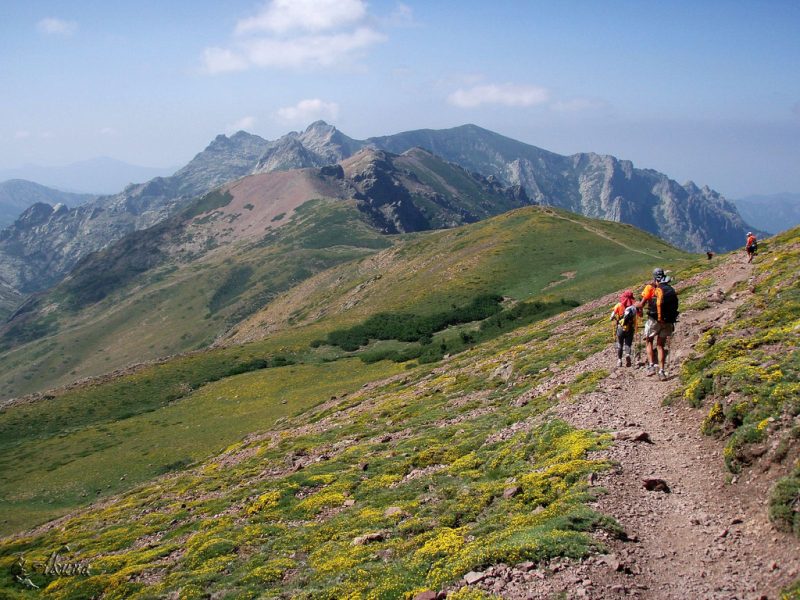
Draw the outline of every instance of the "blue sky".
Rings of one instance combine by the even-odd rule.
[[[632,160],[637,167],[657,169],[682,182],[691,179],[734,198],[755,193],[800,192],[800,1],[649,2],[549,1],[445,1],[275,0],[95,2],[91,1],[0,1],[0,170],[26,164],[64,164],[104,155],[146,166],[181,166],[218,134],[242,129],[272,139],[321,117],[356,139],[420,128],[443,128],[472,123],[564,155],[588,150]]]

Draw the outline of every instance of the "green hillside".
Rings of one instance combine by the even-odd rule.
[[[415,302],[394,304],[383,293],[336,312],[365,260],[334,268],[306,281],[308,305],[329,315],[296,329],[289,328],[263,341],[193,354],[92,386],[75,388],[50,399],[7,408],[0,414],[5,532],[11,532],[93,501],[57,524],[0,541],[0,588],[7,597],[110,598],[208,597],[403,598],[424,590],[456,589],[463,574],[492,565],[586,557],[625,535],[619,525],[592,507],[600,488],[588,486],[587,476],[613,466],[591,453],[612,443],[611,435],[575,428],[544,413],[549,408],[590,394],[610,371],[573,368],[608,345],[606,316],[611,298],[518,327],[465,348],[442,362],[366,362],[330,346],[308,347],[321,334],[398,307],[423,315],[443,309],[447,281],[452,286],[449,307],[494,285],[497,291],[535,289],[532,269],[512,268],[526,245],[509,238],[497,246],[487,245],[502,232],[528,231],[538,241],[554,240],[543,233],[553,228],[563,240],[591,231],[597,237],[592,261],[586,242],[562,253],[578,265],[572,278],[541,276],[538,291],[543,299],[557,293],[592,301],[619,284],[641,283],[657,255],[681,282],[694,274],[693,283],[682,290],[689,311],[704,310],[704,296],[715,282],[702,274],[708,261],[664,255],[632,229],[538,209],[525,209],[459,230],[412,236],[385,253],[406,253],[396,263],[376,255],[386,274],[375,281]],[[797,356],[797,230],[764,244],[752,286],[754,299],[720,330],[708,330],[696,353],[685,360],[677,397],[712,404],[704,428],[713,435],[715,423],[733,433],[725,456],[741,457],[746,444],[785,439],[786,453],[795,456]],[[32,566],[66,545],[63,555],[89,566],[89,575],[48,576],[33,568],[25,571],[42,593],[16,581],[21,553]],[[776,527],[790,529],[797,477],[789,472],[768,498]],[[744,390],[754,401],[714,408],[711,399]],[[482,244],[493,268],[454,247],[467,240],[464,248]],[[630,257],[629,267],[613,262],[606,241]],[[448,597],[483,597],[473,588]],[[324,294],[329,276],[342,287]],[[729,462],[733,470],[749,469],[749,463]],[[780,346],[778,362],[765,352]],[[505,256],[486,248],[505,248]]]
[[[342,327],[358,323],[381,311],[400,311],[429,316],[443,307],[462,306],[481,294],[513,295],[515,301],[567,299],[579,302],[641,280],[655,260],[689,264],[696,260],[629,226],[597,222],[550,209],[530,207],[463,228],[396,238],[393,249],[326,271],[296,287],[305,303],[285,312],[284,329],[262,339],[239,346],[196,352],[91,384],[52,392],[53,398],[21,404],[0,412],[0,463],[4,467],[1,483],[8,522],[0,525],[5,532],[30,525],[157,475],[168,465],[180,465],[203,458],[265,426],[263,421],[247,420],[233,428],[218,428],[214,418],[204,419],[189,448],[170,441],[168,433],[177,405],[191,410],[210,383],[247,370],[271,379],[286,362],[304,366],[311,381],[315,369],[345,390],[353,376],[351,362],[333,362],[352,353],[325,345],[313,349],[311,343]],[[462,350],[530,321],[522,319],[480,334],[477,323],[438,333],[426,349],[436,350],[431,359]],[[303,214],[309,214],[309,227],[319,226],[318,215],[301,211],[297,221],[280,230],[285,239],[304,240]],[[381,362],[370,369],[358,361],[356,380],[380,377],[405,365]],[[355,354],[367,355],[395,350],[409,351],[420,344],[389,341],[372,344]],[[174,290],[192,291],[192,281],[171,277],[171,294],[164,293],[164,302],[181,304]],[[138,335],[161,336],[164,344],[172,342],[167,323],[144,328]],[[356,304],[343,311],[354,288],[369,279],[378,288],[363,292]],[[66,489],[62,486],[80,472],[97,472],[97,476]],[[38,483],[19,496],[19,486],[34,474]],[[294,302],[295,292],[290,292],[274,303]],[[316,208],[340,209],[341,204],[322,204]],[[311,396],[305,402],[324,400],[325,394]],[[253,269],[270,268],[267,260]],[[127,325],[132,334],[138,334],[134,324]],[[102,473],[91,464],[105,464]],[[140,452],[142,447],[152,448],[146,456]],[[95,329],[104,333],[102,322]],[[240,334],[251,331],[243,325]]]
[[[9,577],[19,552],[34,562],[67,541],[75,555],[91,563],[91,577],[35,578],[53,597],[80,597],[104,592],[109,597],[155,598],[179,590],[181,597],[200,597],[214,591],[252,598],[274,589],[295,597],[340,598],[350,595],[394,598],[413,590],[444,585],[481,564],[558,556],[581,557],[599,546],[589,533],[602,528],[617,536],[618,527],[586,506],[593,496],[585,484],[587,473],[609,467],[589,457],[588,452],[609,442],[609,437],[573,429],[558,420],[539,424],[532,420],[555,400],[555,394],[532,397],[528,393],[551,374],[542,367],[564,368],[605,345],[605,329],[586,328],[578,334],[563,327],[577,317],[569,314],[527,327],[460,355],[443,370],[434,365],[416,367],[386,380],[386,363],[371,365],[377,383],[352,391],[358,385],[352,361],[335,363],[351,386],[315,408],[274,424],[190,469],[145,484],[113,501],[67,519],[58,528],[4,541],[0,549],[5,589],[26,595]],[[264,385],[275,374],[269,369],[220,381],[226,394],[251,397],[250,386]],[[510,386],[492,374],[510,361],[522,378]],[[575,378],[568,386],[575,395],[591,389],[600,373]],[[220,393],[209,386],[183,399],[181,403]],[[517,422],[530,422],[530,427],[504,429]],[[578,317],[595,321],[596,311]],[[525,350],[537,339],[536,352]]]
[[[0,339],[0,359],[5,367],[0,374],[0,397],[13,397],[44,389],[147,360],[206,347],[222,332],[285,290],[313,274],[337,264],[367,255],[391,244],[391,240],[366,226],[352,202],[319,201],[304,206],[290,221],[259,243],[221,246],[195,258],[167,257],[164,252],[180,230],[170,223],[136,234],[98,255],[77,269],[65,282],[38,301],[37,311],[31,319],[11,324]],[[60,306],[60,310],[48,312],[47,305]]]
[[[321,273],[280,296],[262,311],[237,326],[231,340],[246,341],[291,327],[295,333],[300,325],[310,325],[299,330],[326,331],[333,327],[354,324],[377,312],[409,310],[419,314],[428,314],[454,304],[465,304],[481,294],[499,294],[517,300],[534,298],[545,301],[564,298],[583,302],[603,293],[638,282],[658,263],[685,264],[696,259],[629,225],[594,220],[549,207],[526,207],[461,228],[406,236],[395,246],[363,260],[344,264]]]

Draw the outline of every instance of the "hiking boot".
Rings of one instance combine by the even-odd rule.
[[[648,365],[645,370],[645,375],[649,377],[650,376],[654,375],[657,371],[657,369],[656,365]]]
[[[663,370],[659,370],[658,372],[658,376],[660,381],[666,381],[667,379],[667,373]]]
[[[629,355],[628,354],[625,358],[626,363],[626,367],[631,367],[632,362],[631,360],[631,356]]]
[[[622,359],[620,359],[622,358],[618,359],[617,363],[617,367],[622,367]]]

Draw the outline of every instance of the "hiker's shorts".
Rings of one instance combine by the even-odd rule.
[[[645,325],[644,334],[645,339],[652,340],[657,336],[664,341],[674,333],[674,324],[670,323],[662,323],[653,319],[648,319]]]

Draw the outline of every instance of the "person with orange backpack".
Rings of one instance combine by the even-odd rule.
[[[648,360],[646,375],[650,376],[658,372],[659,379],[663,381],[667,379],[666,364],[669,340],[673,334],[679,313],[678,309],[679,303],[677,293],[673,287],[669,285],[671,279],[667,276],[662,268],[656,268],[653,272],[653,281],[644,288],[641,301],[637,305],[638,310],[646,307],[648,320],[645,325],[644,334]],[[656,364],[655,353],[657,347],[658,364]],[[653,344],[655,340],[655,349]]]
[[[610,319],[615,325],[615,343],[617,354],[617,366],[621,367],[623,363],[623,350],[624,350],[626,366],[630,367],[632,359],[631,355],[633,342],[638,320],[638,313],[635,303],[633,292],[630,290],[625,290],[621,295],[617,304],[613,307]]]
[[[748,263],[751,263],[754,256],[757,250],[757,241],[756,237],[752,232],[748,232],[746,242],[746,251],[748,258]]]

